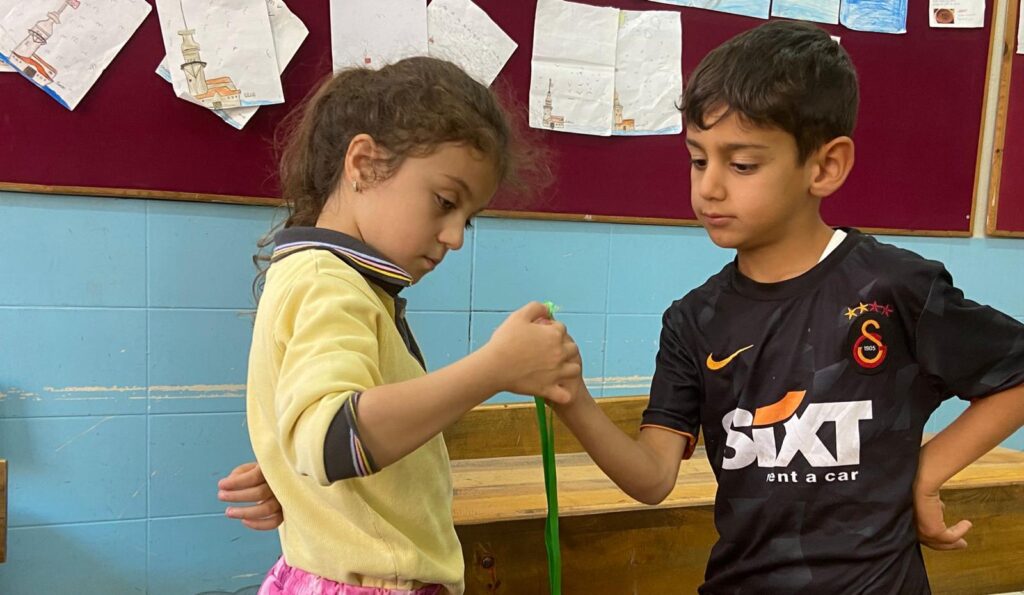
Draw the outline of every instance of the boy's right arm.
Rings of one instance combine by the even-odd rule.
[[[634,440],[615,425],[603,412],[589,393],[581,377],[574,379],[571,386],[573,398],[568,404],[553,406],[568,427],[577,437],[598,466],[625,492],[636,500],[649,504],[660,503],[675,488],[681,459],[689,457],[699,421],[700,370],[686,348],[679,329],[683,323],[680,309],[674,304],[664,314],[648,408],[644,415],[647,426],[642,426],[638,440]],[[695,428],[692,436],[683,432],[686,427]]]
[[[658,504],[670,493],[676,484],[680,464],[688,443],[687,437],[654,427],[642,429],[638,441],[632,438],[616,426],[600,408],[580,379],[575,388],[573,400],[567,404],[552,406],[560,417],[581,443],[594,461],[610,479],[631,497],[646,504]]]

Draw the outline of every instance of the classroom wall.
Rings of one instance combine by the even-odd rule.
[[[10,461],[10,525],[8,562],[0,566],[0,594],[232,593],[257,584],[278,553],[275,535],[252,532],[222,517],[214,480],[252,457],[244,423],[244,387],[251,316],[252,246],[270,227],[275,211],[263,207],[0,193],[0,235],[8,245],[0,262],[0,457]],[[408,290],[412,323],[433,369],[445,365],[483,343],[505,314],[529,299],[553,300],[581,346],[589,385],[600,396],[645,394],[653,368],[661,312],[672,301],[716,272],[732,256],[709,242],[701,229],[481,218],[463,248],[422,284]],[[1024,320],[1024,240],[883,238],[946,263],[967,294]],[[937,413],[927,429],[937,431],[957,415],[960,405],[950,402]],[[1024,449],[1024,432],[1017,433],[1005,445]]]

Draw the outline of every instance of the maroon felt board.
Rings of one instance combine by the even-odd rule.
[[[990,235],[1024,237],[1024,56],[1016,54],[1016,41],[1018,6],[1016,2],[1009,2],[1005,38],[1001,46],[1003,53],[994,155],[990,186],[987,231]]]
[[[14,73],[0,76],[0,189],[269,204],[277,201],[273,139],[276,124],[330,69],[329,13],[327,0],[293,0],[288,4],[307,24],[311,33],[283,77],[288,104],[263,108],[241,133],[209,114],[176,98],[168,85],[153,72],[164,53],[155,11],[144,23],[75,111],[71,113]],[[928,28],[926,0],[909,0],[908,34],[888,35],[828,27],[853,56],[862,83],[862,102],[856,133],[857,163],[845,188],[825,204],[829,223],[928,234],[964,234],[969,233],[991,28],[961,30]],[[604,138],[535,130],[529,136],[550,148],[556,176],[552,187],[530,200],[502,196],[492,205],[496,213],[511,216],[680,223],[693,222],[689,201],[689,166],[682,136]],[[755,19],[640,0],[593,0],[589,3],[635,10],[673,10],[682,12],[684,74],[688,74],[708,51],[730,37],[762,22]],[[520,45],[498,81],[522,107],[527,105],[535,2],[531,0],[476,0]]]

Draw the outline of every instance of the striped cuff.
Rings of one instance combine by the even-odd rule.
[[[358,404],[362,394],[357,392],[347,399],[332,421],[327,432],[324,445],[324,463],[327,479],[331,482],[357,477],[363,477],[373,474],[378,470],[369,452],[365,449],[359,436],[357,412]]]

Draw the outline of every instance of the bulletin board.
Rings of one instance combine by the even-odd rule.
[[[1000,43],[1002,66],[1000,81],[995,142],[989,192],[988,214],[986,228],[989,235],[1012,237],[1024,237],[1024,56],[1016,54],[1017,43],[1018,3],[1010,0],[1008,8],[1005,37]]]
[[[328,1],[290,1],[289,5],[311,32],[283,77],[287,104],[262,108],[243,131],[235,131],[213,115],[176,98],[168,84],[153,73],[164,53],[155,9],[73,113],[68,111],[16,74],[0,74],[0,123],[0,190],[278,205],[274,137],[276,125],[331,69]],[[909,0],[908,34],[892,35],[851,31],[839,26],[827,27],[851,54],[860,76],[863,97],[855,137],[857,147],[856,166],[843,189],[825,202],[824,213],[829,224],[925,235],[968,235],[972,213],[990,39],[991,3],[983,29],[931,29],[927,22],[928,0]],[[694,216],[689,204],[689,165],[682,135],[604,138],[530,129],[530,138],[549,147],[555,175],[554,185],[533,198],[498,197],[490,214],[499,216],[692,225]],[[707,52],[728,38],[763,22],[755,19],[640,0],[586,0],[590,4],[633,10],[670,10],[682,13],[684,75],[688,75]],[[535,0],[475,0],[520,45],[496,83],[523,109],[527,106]]]

